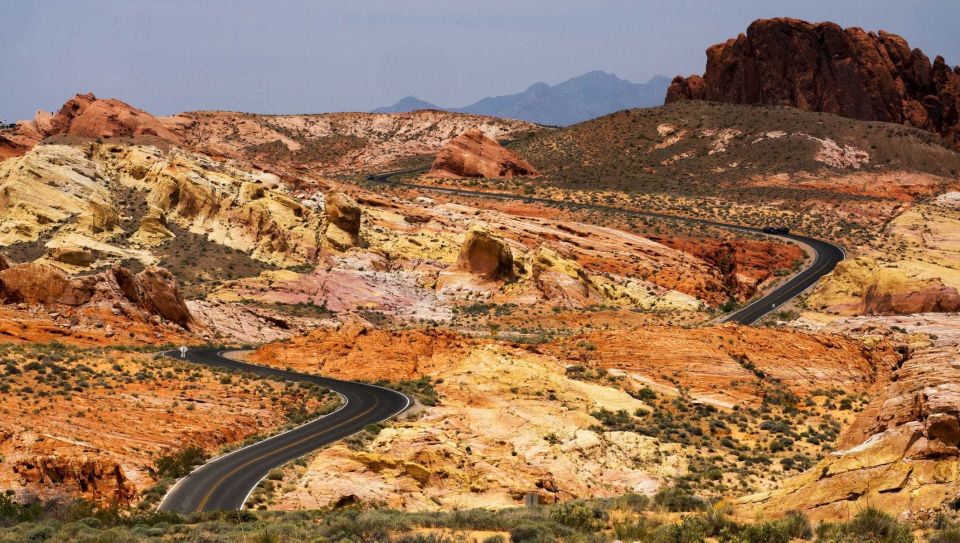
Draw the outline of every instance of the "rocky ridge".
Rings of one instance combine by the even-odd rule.
[[[668,89],[666,103],[687,99],[758,105],[787,105],[806,110],[832,113],[861,120],[900,123],[937,133],[956,149],[960,144],[960,67],[951,68],[940,55],[933,62],[919,49],[912,49],[902,37],[882,31],[875,33],[853,27],[844,29],[833,23],[814,23],[788,18],[759,19],[748,26],[747,33],[708,48],[706,70],[703,76],[676,77]]]

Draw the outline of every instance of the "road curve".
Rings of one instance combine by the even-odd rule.
[[[795,234],[782,234],[775,236],[808,246],[814,253],[814,260],[807,267],[776,288],[737,311],[720,319],[724,322],[735,322],[748,325],[756,323],[764,316],[813,286],[820,278],[829,273],[845,258],[845,252],[839,247],[826,241]],[[630,210],[609,206],[561,201],[545,198],[484,191],[478,191],[416,184],[393,180],[393,176],[420,171],[419,169],[410,169],[367,176],[368,180],[406,188],[466,196],[518,201],[558,206],[574,209],[594,210],[620,213],[631,217],[677,220],[737,231],[770,236],[761,227],[752,227],[660,213]]]
[[[252,491],[270,470],[317,449],[360,431],[367,425],[384,421],[404,411],[410,404],[410,399],[402,393],[372,385],[331,379],[236,361],[223,357],[218,349],[200,348],[186,351],[186,360],[204,365],[252,373],[264,377],[279,378],[290,381],[314,383],[338,392],[345,400],[344,404],[336,411],[285,432],[219,457],[199,467],[175,484],[160,503],[159,510],[185,514],[204,511],[241,509]],[[163,355],[179,359],[180,351],[169,351]]]

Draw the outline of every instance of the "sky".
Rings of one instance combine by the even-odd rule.
[[[30,119],[36,109],[55,110],[77,92],[93,92],[100,97],[117,98],[158,115],[205,108],[268,113],[296,113],[370,110],[411,94],[440,106],[463,106],[487,96],[519,92],[539,80],[552,85],[596,68],[639,83],[658,75],[703,73],[706,47],[742,33],[753,19],[786,16],[897,33],[932,57],[940,54],[953,66],[960,62],[960,0],[585,0],[581,2],[558,0],[348,0],[299,1],[135,0],[0,0],[4,44],[0,56],[0,120]]]

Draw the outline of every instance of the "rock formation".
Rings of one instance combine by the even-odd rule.
[[[833,23],[813,23],[787,18],[757,20],[748,27],[747,33],[707,49],[707,64],[704,76],[676,77],[666,95],[666,103],[684,99],[697,99],[742,104],[794,106],[805,110],[826,112],[862,120],[900,123],[940,134],[953,146],[960,146],[960,67],[950,68],[939,55],[932,64],[922,51],[910,48],[902,37],[885,32],[873,33],[855,27],[844,29]]]
[[[43,112],[37,112],[34,122],[39,132],[45,136],[60,134],[67,134],[92,138],[152,136],[173,142],[179,141],[179,137],[167,128],[158,120],[148,113],[115,99],[98,99],[92,93],[79,94],[64,104],[58,113],[51,117]]]
[[[172,274],[163,268],[149,267],[135,275],[125,268],[117,267],[101,273],[72,278],[56,267],[46,264],[30,262],[0,270],[0,302],[5,304],[18,303],[79,307],[84,306],[103,306],[111,310],[115,309],[131,317],[145,320],[152,315],[161,317],[186,329],[195,330],[201,328],[189,312],[179,288]]]
[[[497,178],[540,175],[535,168],[514,152],[505,148],[485,135],[480,129],[475,128],[462,133],[444,146],[437,155],[428,175],[435,177],[454,178],[472,177]]]
[[[333,192],[326,195],[324,202],[324,212],[328,223],[324,233],[325,240],[336,249],[345,250],[360,244],[361,209],[355,200],[343,192]]]
[[[530,251],[524,257],[524,268],[529,272],[530,278],[539,292],[539,297],[554,304],[567,306],[580,307],[603,302],[604,298],[586,271],[582,266],[575,261],[561,256],[554,250],[546,246],[541,245]]]
[[[897,288],[889,284],[871,284],[864,294],[864,313],[872,315],[897,315],[936,312],[955,312],[960,311],[960,295],[955,287],[945,286],[940,280],[931,280],[921,283],[908,285]]]
[[[824,309],[842,314],[888,315],[960,311],[960,296],[956,287],[944,284],[943,280],[925,273],[925,269],[907,261],[882,265],[872,257],[859,257],[841,262],[825,281],[815,288],[806,302],[808,307]]]
[[[68,457],[54,454],[36,456],[16,462],[12,468],[22,486],[28,486],[53,489],[57,492],[86,497],[95,503],[123,507],[130,506],[138,494],[135,486],[126,476],[121,464],[87,456],[77,457]]]
[[[212,156],[232,158],[254,164],[268,164],[274,173],[286,173],[299,179],[306,170],[318,173],[350,172],[387,169],[399,159],[416,156],[435,155],[454,136],[472,128],[481,128],[490,138],[511,139],[542,130],[539,126],[524,121],[433,110],[422,110],[413,112],[392,114],[334,113],[303,115],[263,115],[218,111],[191,112],[161,119],[167,127],[184,138],[184,146]]]
[[[500,238],[495,236],[481,227],[475,225],[470,228],[465,237],[454,268],[460,271],[465,271],[485,279],[494,280],[505,280],[513,277],[513,257],[510,247]]]

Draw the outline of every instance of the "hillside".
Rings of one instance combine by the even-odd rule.
[[[326,174],[380,169],[397,160],[436,152],[449,140],[471,128],[479,128],[490,137],[497,139],[513,139],[541,129],[531,123],[490,117],[432,110],[423,110],[407,113],[380,114],[364,113],[336,113],[309,115],[261,115],[220,111],[202,112],[189,112],[161,119],[165,126],[182,137],[185,146],[215,157],[238,159],[248,163],[280,168],[282,172],[297,175],[307,171]]]
[[[614,188],[626,190],[718,191],[717,181],[730,182],[787,174],[794,175],[804,173],[838,175],[853,172],[910,171],[955,178],[960,172],[960,155],[946,148],[938,137],[921,130],[885,123],[856,121],[830,114],[807,112],[787,107],[755,107],[684,100],[657,108],[623,111],[557,131],[543,133],[516,146],[518,152],[540,168],[549,183],[578,188]]]

